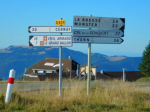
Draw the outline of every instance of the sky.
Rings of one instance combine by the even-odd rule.
[[[23,45],[29,46],[29,35],[38,35],[40,34],[34,33],[28,33],[28,26],[55,26],[55,20],[59,20],[60,18],[64,19],[66,23],[65,26],[73,26],[73,16],[87,16],[91,15],[94,17],[106,17],[125,18],[125,24],[124,37],[121,38],[125,41],[120,44],[91,44],[91,53],[99,53],[110,56],[124,56],[137,57],[142,56],[142,54],[148,44],[150,40],[150,7],[149,9],[150,0],[0,0],[0,48],[6,48],[12,45],[18,46]],[[73,43],[73,47],[66,47],[72,50],[79,51],[84,53],[88,53],[88,44]],[[42,33],[41,35],[54,35],[51,33]],[[66,35],[72,35],[70,32]]]

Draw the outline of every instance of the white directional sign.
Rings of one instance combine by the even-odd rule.
[[[124,32],[120,30],[104,30],[90,29],[92,30],[86,29],[73,29],[73,34],[74,38],[76,36],[84,37],[85,36],[89,36],[93,37],[91,36],[105,37],[123,37],[124,36]]]
[[[29,39],[29,46],[72,46],[72,36],[68,35],[58,35],[60,36],[56,35],[52,35],[54,36],[30,36]]]
[[[72,27],[70,26],[29,26],[28,30],[30,34],[31,33],[71,33],[72,31]]]
[[[73,37],[73,43],[89,43],[102,44],[120,44],[124,41],[123,40],[122,38],[108,37]]]
[[[73,27],[89,28],[93,28],[106,29],[111,29],[115,30],[124,29],[125,27],[125,18],[117,18],[101,17],[97,17],[81,16],[74,16],[73,23]]]

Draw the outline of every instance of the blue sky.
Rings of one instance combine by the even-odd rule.
[[[40,35],[36,33],[28,33],[28,26],[55,26],[55,20],[62,18],[66,21],[66,26],[73,26],[73,16],[77,15],[80,16],[87,16],[91,15],[97,17],[108,17],[125,18],[125,35],[123,38],[124,42],[121,44],[92,44],[91,53],[101,53],[110,56],[116,55],[135,56],[142,56],[143,51],[148,44],[150,40],[150,7],[149,9],[150,0],[74,0],[76,1],[68,0],[0,0],[0,48],[5,48],[11,45],[24,45],[28,46],[29,36],[32,35]],[[72,47],[67,47],[70,49],[87,53],[88,51],[88,44],[79,44],[75,43]],[[48,34],[43,33],[42,35],[53,35],[52,33]]]

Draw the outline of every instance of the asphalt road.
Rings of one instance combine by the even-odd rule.
[[[32,83],[14,83],[14,87],[13,90],[18,91],[33,91],[46,90],[50,89],[48,90],[58,89],[59,87],[59,83],[57,82],[34,82]],[[150,92],[150,82],[95,82],[91,82],[91,85],[96,84],[101,85],[103,87],[119,86],[123,83],[124,83],[125,86],[138,86],[142,87],[142,90],[145,91]],[[71,88],[77,86],[75,85],[82,86],[86,87],[87,86],[87,82],[79,82],[75,81],[77,82],[62,82],[62,88]],[[5,83],[0,83],[0,91],[1,93],[5,93],[7,88],[7,84]]]

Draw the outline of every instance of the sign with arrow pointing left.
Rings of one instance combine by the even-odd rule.
[[[31,33],[71,33],[72,31],[72,27],[70,26],[29,26],[28,30],[30,34]]]
[[[68,46],[66,47],[72,46],[72,36],[68,35],[58,35],[60,36],[56,35],[51,36],[53,35],[49,36],[30,36],[29,39],[29,46]]]

